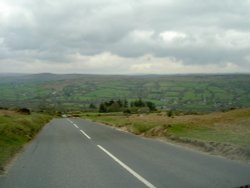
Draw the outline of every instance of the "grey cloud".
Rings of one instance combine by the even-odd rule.
[[[36,1],[28,0],[24,2],[12,0],[6,1],[21,8],[21,12],[2,22],[0,21],[0,38],[5,39],[0,44],[0,59],[6,58],[15,60],[24,58],[47,61],[52,63],[65,62],[69,61],[68,56],[77,53],[84,55],[94,55],[107,51],[125,57],[138,57],[147,54],[152,54],[158,57],[173,57],[187,64],[203,64],[227,62],[233,62],[244,65],[247,61],[245,57],[249,55],[250,47],[246,45],[238,48],[232,46],[227,47],[227,38],[220,39],[216,38],[219,34],[223,37],[228,30],[233,30],[238,31],[240,38],[241,32],[250,33],[250,0],[231,0],[221,1],[213,0],[209,1],[191,0],[182,1],[178,0],[132,0],[128,1],[114,0],[96,0],[90,1],[74,0]],[[185,33],[186,37],[178,41],[170,42],[165,42],[160,39],[159,35],[166,31],[172,31]],[[154,33],[148,41],[134,41],[130,35],[135,31],[153,31]],[[250,38],[246,38],[248,42],[250,45]]]

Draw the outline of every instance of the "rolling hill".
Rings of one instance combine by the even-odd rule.
[[[75,74],[56,74],[44,73],[42,74],[10,74],[0,75],[0,107],[27,107],[33,110],[52,110],[61,111],[84,110],[88,108],[91,103],[98,105],[103,101],[113,99],[123,99],[132,100],[140,98],[154,102],[158,108],[165,109],[171,109],[195,112],[218,111],[238,107],[250,107],[250,75],[238,74],[216,75],[132,75],[128,76],[122,75],[97,75]]]

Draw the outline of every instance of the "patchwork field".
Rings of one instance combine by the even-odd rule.
[[[159,109],[169,109],[193,112],[207,112],[225,110],[236,107],[250,107],[250,75],[230,74],[232,75],[157,75],[134,76],[76,75],[36,74],[34,75],[4,76],[0,80],[0,106],[7,107],[27,107],[35,110],[70,111],[88,110],[89,105],[92,103],[97,106],[103,101],[114,99],[126,99],[129,101],[141,98],[145,100],[154,102]]]

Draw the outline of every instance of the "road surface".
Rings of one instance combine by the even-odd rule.
[[[47,124],[33,141],[27,145],[23,151],[12,164],[7,173],[0,177],[0,188],[66,188],[95,187],[111,188],[146,187],[188,187],[192,188],[213,187],[224,188],[235,187],[250,184],[250,165],[204,154],[177,146],[160,142],[155,140],[143,138],[102,125],[76,118],[53,119],[48,125]]]

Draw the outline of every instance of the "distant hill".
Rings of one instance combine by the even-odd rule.
[[[45,109],[51,109],[60,111],[77,110],[86,110],[91,103],[98,105],[103,101],[113,99],[123,99],[132,100],[140,98],[154,102],[158,108],[167,109],[173,109],[185,111],[215,111],[238,107],[250,107],[250,75],[239,74],[217,75],[141,75],[137,76],[99,75],[71,74],[56,74],[44,73],[42,74],[8,74],[6,75],[0,74],[0,107],[28,107],[34,110]]]
[[[11,82],[16,83],[25,83],[38,82],[51,81],[64,80],[80,78],[82,76],[78,74],[57,74],[45,73],[41,73],[39,74],[0,74],[0,76],[2,79],[1,78],[0,83],[7,83]]]
[[[0,77],[7,77],[20,76],[25,75],[27,74],[19,73],[0,73]]]

